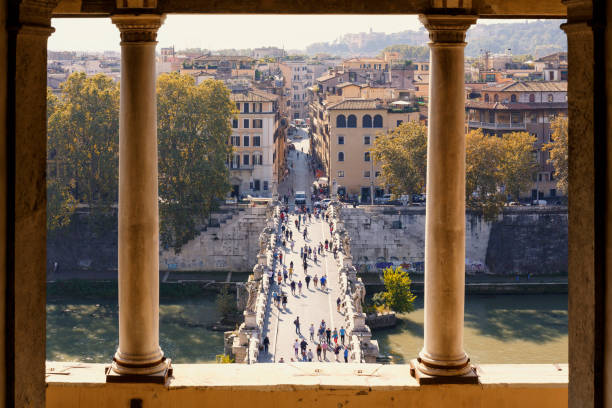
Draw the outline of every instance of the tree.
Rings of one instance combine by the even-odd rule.
[[[497,137],[485,135],[480,128],[469,132],[466,136],[466,204],[467,208],[481,212],[487,218],[492,218],[498,214],[505,201],[503,195],[498,191],[501,183],[501,176],[500,169],[502,157],[502,145],[501,140]]]
[[[400,266],[399,266],[394,269],[390,267],[384,269],[383,274],[384,285],[386,290],[375,295],[379,299],[390,309],[399,313],[413,311],[413,304],[416,297],[410,290],[411,280],[408,273]]]
[[[511,194],[514,200],[518,201],[520,196],[520,192],[529,189],[533,181],[533,175],[537,168],[537,163],[534,156],[534,149],[535,137],[526,132],[511,132],[503,135],[501,139],[502,143],[502,153],[500,165],[500,173],[506,192]]]
[[[163,248],[173,247],[178,253],[184,244],[195,237],[198,233],[197,224],[204,221],[214,209],[216,200],[224,197],[230,189],[229,180],[229,171],[225,163],[233,148],[227,144],[231,132],[230,121],[235,115],[235,104],[231,101],[229,91],[221,81],[209,80],[197,85],[191,76],[174,73],[159,76],[157,87],[158,107],[158,132],[160,184],[159,188],[161,221],[160,230],[160,237]]]
[[[422,193],[425,184],[427,153],[427,132],[425,126],[417,122],[406,122],[395,128],[390,134],[379,133],[375,139],[372,151],[373,157],[376,163],[381,165],[381,175],[385,184],[389,185],[394,194],[405,194]]]
[[[544,145],[544,150],[549,151],[550,157],[547,161],[554,166],[556,184],[558,189],[567,194],[568,188],[568,119],[565,117],[558,117],[550,124],[553,130],[552,139],[549,143]]]
[[[77,202],[85,204],[91,216],[90,220],[109,214],[117,198],[119,86],[110,78],[101,74],[90,77],[81,72],[72,74],[61,86],[61,94],[56,98],[50,91],[47,96],[48,114],[48,137],[47,158],[53,168],[52,176],[48,177],[48,224],[51,229],[67,225]]]

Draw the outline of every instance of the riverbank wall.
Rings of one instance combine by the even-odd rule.
[[[494,221],[487,221],[481,215],[470,212],[466,213],[466,270],[467,274],[524,275],[567,275],[567,229],[568,225],[567,208],[561,207],[511,207],[505,209]],[[342,214],[341,218],[350,238],[350,251],[357,269],[362,272],[374,272],[390,265],[402,265],[415,274],[423,273],[424,263],[425,207],[360,206],[355,208],[345,207],[341,209]]]

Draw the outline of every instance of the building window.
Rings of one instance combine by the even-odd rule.
[[[240,136],[232,136],[231,139],[231,145],[234,146],[240,146]]]
[[[383,126],[383,119],[381,115],[375,115],[374,118],[373,123],[373,127],[376,128],[382,128]]]
[[[485,94],[484,98],[485,102],[489,102],[490,100],[489,94]]]
[[[240,110],[240,103],[236,103],[236,107],[239,112]]]
[[[258,112],[262,112],[263,110],[263,105],[264,104],[260,103],[258,105]]]
[[[243,128],[245,128],[245,129],[250,127],[249,124],[249,119],[244,119],[243,122]]]
[[[244,113],[249,113],[249,105],[248,103],[244,103],[243,105],[244,109]]]
[[[345,128],[346,126],[346,117],[343,115],[339,115],[336,119],[336,127],[339,128]]]
[[[517,103],[517,98],[515,94],[512,94],[511,97],[511,102],[515,103],[516,101]]]
[[[339,178],[345,177],[344,176],[344,171],[338,171],[337,174]]]
[[[262,120],[260,119],[254,119],[253,122],[253,128],[262,128]]]
[[[530,94],[529,97],[529,101],[530,103],[534,103],[535,101],[535,94]]]
[[[370,138],[371,140],[370,136],[364,136],[364,145],[370,145],[371,141]]]
[[[372,119],[370,115],[364,115],[362,119],[362,127],[365,128],[371,128],[372,126]]]
[[[347,127],[350,128],[356,128],[357,126],[357,119],[355,115],[349,115],[347,121]]]
[[[553,96],[553,94],[548,94],[548,95],[547,99],[549,103],[552,103],[554,99]]]
[[[379,177],[380,175],[380,171],[376,171],[375,173],[375,177]]]
[[[370,160],[370,154],[369,152],[365,152],[364,155],[364,160],[365,162],[369,162]]]
[[[238,155],[234,155],[233,158],[231,166],[232,169],[236,169],[239,168],[240,164],[240,156]]]
[[[250,165],[249,164],[249,160],[250,156],[248,154],[244,154],[243,157],[243,164],[246,166]]]
[[[401,124],[402,126],[403,121],[404,120],[397,120],[396,126],[399,127]]]
[[[243,138],[243,146],[248,147],[249,145],[249,137],[248,135],[244,135]]]
[[[344,136],[338,136],[338,143],[339,145],[343,145],[344,143]]]
[[[498,94],[495,94],[494,97],[494,102],[499,102],[499,98]]]
[[[268,181],[264,181],[263,184],[263,190],[266,191],[268,190]]]
[[[556,197],[556,189],[550,189],[550,197]]]
[[[254,183],[253,190],[255,191],[259,191],[260,189],[260,180],[256,179],[255,181],[254,179]]]
[[[261,136],[253,136],[253,145],[254,147],[258,147],[261,145],[260,138],[261,140]]]
[[[233,119],[232,122],[232,128],[238,128],[238,119]]]
[[[338,155],[338,161],[343,162],[344,160],[344,152],[339,152]]]
[[[370,171],[364,171],[363,176],[365,178],[370,178]]]

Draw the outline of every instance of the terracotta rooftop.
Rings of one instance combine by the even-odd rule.
[[[491,102],[469,101],[465,103],[466,108],[496,110],[531,110],[554,109],[567,109],[568,106],[567,102],[545,103],[511,103]]]
[[[333,110],[363,110],[382,109],[379,102],[375,100],[371,99],[345,99],[345,100],[329,105],[326,109]]]
[[[505,82],[492,85],[483,88],[482,91],[492,91],[515,92],[567,92],[567,81],[560,81],[550,82],[540,81],[538,82]]]
[[[232,93],[230,96],[231,100],[235,102],[272,102],[278,100],[278,95],[271,94],[266,92],[257,90],[253,90],[246,93]]]

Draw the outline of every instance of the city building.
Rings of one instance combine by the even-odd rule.
[[[270,197],[276,193],[279,180],[285,175],[285,136],[283,122],[278,109],[278,96],[260,91],[251,90],[244,92],[232,93],[231,98],[235,103],[239,113],[236,118],[232,120],[232,134],[228,142],[233,146],[234,150],[228,161],[233,196],[239,196],[245,194],[262,197]]]
[[[568,75],[568,61],[567,52],[559,52],[539,58],[534,62],[535,70],[543,73],[543,80],[548,81],[567,81]]]
[[[466,101],[467,118],[467,130],[482,129],[485,134],[496,136],[511,132],[528,132],[536,137],[534,145],[539,168],[534,180],[534,184],[530,192],[525,192],[525,196],[535,199],[544,198],[553,198],[558,197],[553,167],[548,161],[550,153],[542,149],[543,145],[550,142],[552,133],[551,123],[556,116],[567,116],[568,109],[567,96],[567,82],[521,82],[513,81],[488,85],[483,87],[478,91],[480,95],[479,100],[470,100]]]
[[[310,65],[307,61],[283,61],[279,66],[285,81],[285,92],[288,116],[291,120],[308,118],[308,94],[307,89],[312,86],[315,78],[314,73]]]
[[[374,162],[370,151],[378,133],[391,131],[403,122],[419,120],[418,108],[404,101],[384,102],[378,99],[352,98],[342,99],[336,102],[314,100],[311,104],[311,132],[313,153],[320,167],[329,178],[332,194],[335,190],[340,196],[356,198],[365,203],[370,203],[372,196],[381,197],[386,191],[379,178],[381,169]]]

